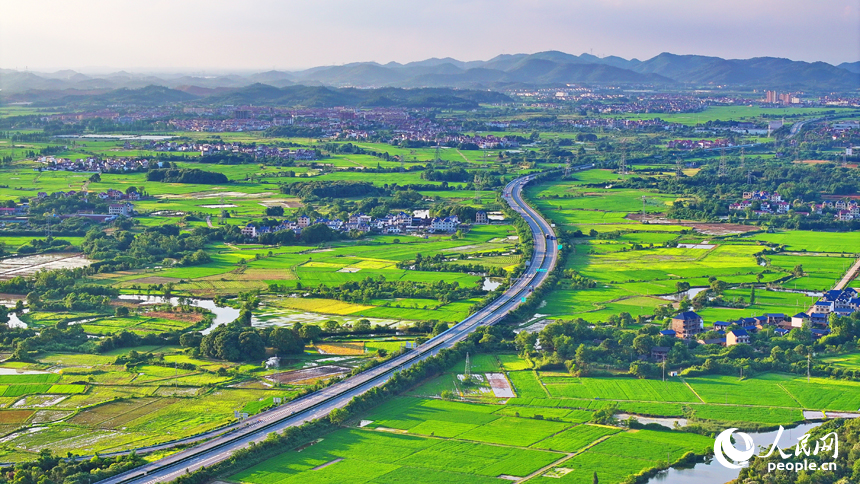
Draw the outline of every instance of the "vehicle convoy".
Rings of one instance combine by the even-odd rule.
[[[326,416],[334,409],[346,406],[352,398],[382,384],[394,373],[437,354],[440,350],[452,347],[480,326],[495,324],[526,300],[526,296],[544,281],[556,265],[558,254],[557,246],[545,242],[555,237],[549,223],[522,200],[522,188],[535,177],[530,175],[510,181],[504,191],[511,194],[507,201],[511,208],[522,215],[532,231],[535,246],[532,258],[525,271],[502,295],[480,310],[409,352],[394,358],[372,369],[257,415],[258,424],[246,427],[231,426],[213,437],[214,431],[206,435],[207,440],[167,457],[103,480],[99,484],[146,484],[170,481],[188,472],[211,466],[229,458],[233,452],[263,440],[270,434]],[[148,451],[168,449],[177,444],[176,443],[152,447]],[[186,439],[185,444],[193,443]]]

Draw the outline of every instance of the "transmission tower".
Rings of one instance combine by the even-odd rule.
[[[627,174],[627,169],[626,156],[625,152],[622,151],[621,158],[619,165],[619,172],[622,176]]]
[[[676,160],[676,176],[678,177],[682,176],[683,172],[683,165],[681,157],[677,157]]]
[[[435,161],[434,159],[435,164],[439,164],[441,163],[440,144],[438,138],[435,150]]]
[[[480,198],[480,194],[479,194],[481,186],[481,179],[478,174],[475,174],[474,180],[475,194],[475,199],[477,202]]]
[[[841,167],[846,168],[847,168],[847,154],[845,153],[843,153],[842,158]]]
[[[725,155],[725,151],[726,150],[722,149],[721,154],[718,173],[718,177],[722,177],[726,176],[727,172],[727,167]]]
[[[466,380],[470,380],[471,378],[471,369],[469,353],[467,351],[465,362],[465,370],[464,375]]]

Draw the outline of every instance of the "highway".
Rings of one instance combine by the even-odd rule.
[[[504,189],[504,197],[508,204],[528,222],[534,237],[534,251],[526,270],[502,295],[483,308],[444,332],[405,354],[392,359],[379,366],[255,416],[240,424],[223,429],[214,438],[159,460],[99,482],[103,484],[148,484],[171,481],[188,472],[192,472],[204,466],[209,467],[228,458],[235,451],[247,446],[251,442],[260,442],[270,434],[326,416],[335,408],[342,408],[354,397],[382,384],[395,372],[408,367],[454,345],[479,327],[496,323],[522,303],[531,292],[544,281],[557,262],[558,248],[551,225],[524,202],[521,189],[534,177],[530,175],[513,180]],[[204,437],[209,438],[217,432],[211,432]],[[167,448],[176,443],[156,447]]]

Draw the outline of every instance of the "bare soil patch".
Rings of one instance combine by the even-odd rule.
[[[165,277],[157,276],[148,276],[142,278],[133,280],[128,282],[136,284],[166,284],[171,283],[178,284],[181,280],[181,279]]]
[[[257,203],[265,207],[269,207],[280,206],[286,208],[299,208],[303,206],[302,202],[298,199],[273,199],[269,200],[264,200]]]
[[[758,228],[739,224],[721,223],[704,223],[693,221],[678,219],[671,219],[661,215],[635,213],[637,214],[628,214],[625,218],[629,220],[633,220],[641,222],[646,222],[650,224],[658,224],[681,225],[687,227],[692,228],[701,233],[711,235],[725,235],[740,234],[756,230]]]
[[[202,321],[204,317],[202,314],[194,312],[182,313],[178,312],[158,311],[148,311],[145,316],[184,322],[195,323]]]
[[[267,376],[266,378],[281,383],[293,383],[302,381],[329,377],[350,372],[348,368],[332,365],[326,365],[317,367],[298,370],[278,373]]]

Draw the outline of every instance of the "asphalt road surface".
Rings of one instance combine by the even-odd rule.
[[[247,446],[251,442],[262,442],[271,432],[280,432],[287,428],[326,416],[335,408],[342,408],[353,398],[376,386],[383,384],[392,374],[436,354],[443,349],[451,347],[479,327],[496,323],[525,300],[532,291],[543,282],[556,263],[558,256],[558,247],[554,232],[549,223],[522,200],[522,189],[533,177],[527,176],[513,180],[504,189],[504,198],[511,207],[523,216],[532,230],[534,241],[534,252],[527,269],[502,296],[446,331],[414,349],[383,364],[318,391],[259,414],[239,424],[181,441],[186,443],[205,439],[209,440],[154,462],[101,481],[100,484],[148,484],[171,481],[188,472],[192,472],[204,466],[209,467],[228,458],[235,451]],[[175,446],[176,442],[152,447],[146,450],[164,449]]]

